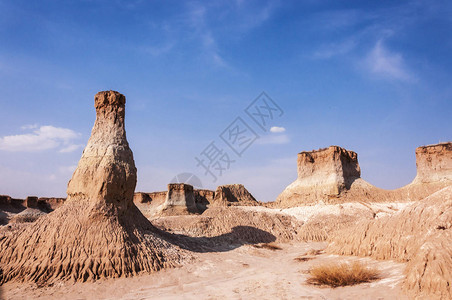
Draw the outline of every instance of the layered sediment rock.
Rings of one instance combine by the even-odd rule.
[[[222,206],[238,206],[242,205],[249,206],[256,206],[260,204],[245,187],[241,184],[232,184],[226,185],[218,186],[215,192],[215,197],[209,207]]]
[[[171,215],[182,214],[197,213],[198,211],[195,202],[195,198],[193,188],[191,185],[182,183],[169,183],[168,186],[168,190],[165,201],[163,205],[162,212],[164,214]]]
[[[279,207],[291,207],[299,205],[309,205],[320,203],[334,204],[353,201],[374,202],[405,201],[414,201],[422,199],[435,192],[447,186],[452,184],[452,142],[416,148],[417,175],[413,182],[401,188],[394,190],[383,190],[372,185],[360,178],[360,169],[356,153],[337,146],[332,146],[328,148],[307,152],[298,153],[298,178],[279,195],[274,206]]]
[[[395,196],[395,200],[401,199],[405,199],[409,201],[415,201],[420,200],[447,186],[452,185],[452,142],[423,146],[416,148],[416,159],[417,175],[411,183],[397,190],[391,191]]]
[[[25,206],[28,208],[37,208],[38,206],[38,197],[34,196],[28,196],[25,200]]]
[[[345,230],[334,232],[328,252],[344,255],[371,256],[379,259],[394,259],[400,261],[408,262],[405,272],[406,276],[405,286],[409,291],[413,291],[423,299],[450,299],[452,295],[452,186],[448,186],[422,200],[416,202],[395,214],[375,220],[365,220],[355,226],[350,226]]]
[[[336,199],[342,195],[351,188],[352,184],[359,180],[357,184],[366,186],[366,184],[360,180],[360,170],[357,153],[337,146],[331,146],[327,148],[306,152],[302,152],[298,154],[297,165],[298,178],[283,191],[277,198],[276,204],[289,207],[301,204],[330,203],[334,203]]]
[[[193,189],[194,200],[196,208],[195,210],[191,204],[189,209],[186,209],[186,205],[182,200],[182,205],[178,204],[174,205],[175,204],[166,205],[168,195],[168,191],[163,191],[147,193],[139,192],[134,194],[134,203],[147,218],[152,219],[162,214],[162,209],[164,215],[177,215],[190,213],[201,213],[207,209],[209,205],[214,200],[215,192],[210,190],[202,189]],[[169,187],[170,191],[174,187]]]
[[[447,181],[452,181],[452,142],[444,143],[426,146],[418,147],[416,150],[416,157],[417,175],[413,181],[413,184],[438,182]]]
[[[5,195],[0,195],[0,224],[19,223],[28,223],[33,222],[42,216],[52,211],[62,205],[66,199],[63,198],[38,198],[34,196],[30,196],[25,199],[15,199]]]
[[[38,199],[38,208],[39,208],[48,212],[50,212],[62,206],[64,203],[66,199],[67,198],[57,198],[53,197],[49,198],[46,197],[42,197]]]
[[[0,267],[3,272],[0,278],[0,283],[12,280],[30,280],[44,284],[50,284],[59,279],[83,281],[109,277],[131,276],[143,272],[152,272],[162,268],[176,265],[182,258],[183,250],[168,243],[158,235],[157,231],[133,204],[133,195],[136,183],[136,170],[131,149],[128,144],[124,127],[125,105],[125,97],[118,92],[106,91],[95,95],[96,120],[90,138],[77,167],[68,185],[67,191],[68,197],[64,205],[53,212],[40,218],[34,223],[19,231],[7,233],[0,237]]]
[[[134,194],[134,203],[147,218],[153,219],[162,215],[166,216],[198,213],[202,213],[210,207],[229,206],[255,206],[260,204],[247,190],[242,184],[236,184],[220,186],[215,191],[204,189],[194,189],[191,185],[183,183],[172,183],[168,185],[168,191],[145,193],[140,192]]]
[[[195,189],[194,191],[195,199],[195,203],[197,207],[199,212],[201,212],[205,211],[208,207],[214,200],[215,195],[215,191],[203,189]]]

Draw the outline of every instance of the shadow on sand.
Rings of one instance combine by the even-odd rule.
[[[244,245],[249,245],[253,244],[274,242],[276,238],[274,235],[266,231],[250,226],[237,226],[232,228],[232,231],[218,236],[210,237],[192,237],[182,234],[170,233],[156,228],[158,234],[166,239],[170,242],[182,248],[190,251],[203,253],[208,252],[224,252],[232,250]]]

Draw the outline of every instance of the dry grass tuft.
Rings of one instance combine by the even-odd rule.
[[[296,261],[301,262],[303,262],[308,261],[317,258],[314,256],[316,256],[322,253],[324,251],[322,250],[314,249],[310,249],[304,254],[293,259]]]
[[[294,258],[295,261],[302,262],[308,261],[313,259],[316,257],[306,256],[302,256]]]
[[[311,249],[307,251],[305,255],[313,255],[315,256],[320,254],[324,251],[322,250],[315,249]]]
[[[345,263],[331,264],[325,264],[313,267],[309,270],[310,277],[307,282],[310,284],[319,285],[326,285],[334,287],[353,285],[366,282],[369,282],[380,278],[378,270],[366,266],[359,262],[354,262],[350,264]]]
[[[263,249],[268,249],[274,251],[278,250],[282,250],[282,248],[276,244],[274,243],[265,243],[261,244],[257,244],[253,245],[253,247]]]

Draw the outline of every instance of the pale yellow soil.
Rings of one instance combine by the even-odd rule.
[[[404,278],[403,274],[404,264],[387,261],[376,261],[369,258],[361,258],[320,254],[305,262],[293,260],[311,249],[323,249],[327,243],[301,243],[278,244],[283,250],[259,249],[249,245],[221,252],[197,253],[195,261],[178,268],[165,270],[148,275],[126,278],[102,280],[95,282],[82,283],[58,282],[51,287],[38,288],[35,284],[10,282],[1,287],[0,298],[11,299],[354,299],[409,299],[403,293],[400,286]],[[373,282],[348,287],[334,288],[312,286],[306,283],[308,269],[316,264],[360,260],[381,270],[382,279]]]

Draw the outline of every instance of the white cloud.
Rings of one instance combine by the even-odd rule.
[[[413,77],[407,69],[404,62],[403,56],[399,53],[395,53],[391,52],[386,48],[384,46],[382,40],[379,40],[369,54],[368,54],[366,63],[371,72],[378,75],[394,79],[400,80],[409,81],[413,79]]]
[[[267,135],[263,136],[256,140],[256,144],[264,145],[273,144],[286,144],[290,142],[290,139],[288,135],[286,134],[283,134],[279,135]]]
[[[77,167],[77,165],[72,165],[68,166],[62,166],[58,168],[60,169],[58,169],[60,173],[66,174],[67,173],[72,174],[75,170]]]
[[[75,150],[81,146],[73,144],[73,140],[77,139],[80,135],[80,134],[70,129],[51,126],[49,125],[36,128],[27,125],[22,127],[22,129],[35,129],[30,133],[0,137],[0,150],[16,152],[30,152],[47,150],[51,149],[60,148],[60,152],[70,152]]]
[[[83,147],[83,145],[81,144],[71,144],[59,150],[60,153],[67,153],[72,152]]]
[[[29,124],[21,126],[21,129],[24,130],[34,129],[38,128],[38,124]]]
[[[274,126],[270,128],[270,132],[275,133],[281,133],[286,131],[287,130],[283,127]]]

